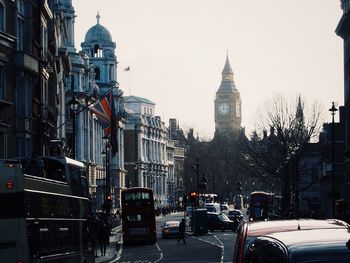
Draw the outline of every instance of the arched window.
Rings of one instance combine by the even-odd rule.
[[[100,69],[99,68],[95,68],[94,70],[95,74],[95,80],[100,80]]]
[[[5,31],[5,21],[6,17],[5,6],[4,2],[1,0],[0,1],[0,31]]]
[[[97,57],[98,58],[103,56],[103,54],[102,50],[98,44],[95,44],[94,46],[93,53],[93,57]]]

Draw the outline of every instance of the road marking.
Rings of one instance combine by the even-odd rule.
[[[219,262],[223,263],[224,261],[224,246],[222,242],[215,236],[217,235],[213,235],[216,240],[221,244],[219,245],[214,243],[210,241],[205,240],[194,236],[191,236],[191,237],[200,241],[205,242],[212,245],[219,247],[221,250],[221,261]]]
[[[117,257],[113,260],[109,262],[112,263],[116,262],[120,259],[122,255],[123,247],[122,235],[119,235],[119,243],[118,241],[119,245],[119,249],[117,255]]]
[[[221,240],[215,235],[214,234],[214,238],[221,244],[221,251],[222,249],[221,258],[221,263],[225,262],[224,261],[224,246]]]
[[[163,258],[163,254],[157,242],[156,245],[156,246],[158,250],[160,253],[160,258],[155,261],[156,262],[158,262],[162,260]]]
[[[210,241],[206,240],[193,236],[191,236],[191,237],[200,241],[205,242],[207,243],[218,247],[222,250],[223,250],[223,245],[221,241],[217,239],[215,235],[213,235],[219,242],[221,245],[219,245]]]

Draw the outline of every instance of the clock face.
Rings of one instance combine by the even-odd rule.
[[[225,103],[221,103],[218,108],[220,114],[224,114],[223,115],[228,113],[229,111],[229,106]]]

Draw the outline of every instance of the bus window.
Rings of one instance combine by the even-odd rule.
[[[81,176],[81,173],[80,168],[72,166],[69,166],[70,180],[70,182],[72,190],[72,194],[80,196],[82,196]]]
[[[127,201],[144,200],[149,200],[150,198],[150,194],[147,192],[126,192],[125,195],[125,200]]]
[[[35,160],[31,160],[26,163],[24,173],[26,173],[30,175],[41,177],[46,177],[45,167],[44,162],[42,159],[33,159]]]
[[[46,174],[46,178],[49,179],[59,181],[66,181],[65,168],[64,164],[63,164],[57,160],[51,159],[44,159],[45,165]]]

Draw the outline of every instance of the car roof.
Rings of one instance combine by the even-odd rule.
[[[349,229],[338,228],[336,229],[315,229],[291,231],[274,233],[267,236],[278,240],[284,244],[288,251],[289,257],[294,259],[293,262],[298,258],[303,260],[321,258],[324,260],[328,258],[330,260],[335,258],[334,255],[343,259],[346,254],[346,259],[350,260],[350,250],[347,246],[347,243],[350,239],[350,234]]]
[[[239,210],[237,209],[233,209],[228,211],[229,213],[232,212],[239,213],[243,213]]]
[[[168,225],[174,224],[178,224],[181,222],[177,221],[166,221],[165,224]]]
[[[350,227],[348,224],[340,220],[331,219],[325,220],[303,219],[296,220],[282,220],[262,221],[247,223],[248,236],[262,236],[267,235],[272,233],[289,231],[298,230],[323,229],[337,229],[335,228],[349,229]]]
[[[290,250],[300,247],[312,247],[316,245],[318,246],[323,244],[327,244],[329,246],[334,245],[338,243],[342,243],[346,248],[346,243],[350,238],[350,234],[348,229],[311,229],[307,230],[302,230],[281,232],[273,233],[268,235],[268,236],[279,240],[285,244]]]

